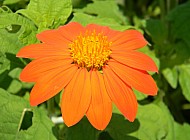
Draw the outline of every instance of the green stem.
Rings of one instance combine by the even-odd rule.
[[[47,106],[48,114],[49,116],[53,116],[55,113],[55,111],[54,104],[55,106],[54,102],[54,98],[52,98],[47,101]]]
[[[18,127],[18,132],[19,132],[22,122],[24,118],[24,116],[27,110],[28,111],[32,111],[32,109],[30,108],[24,108],[24,109],[21,116]]]
[[[167,0],[167,13],[177,6],[179,1],[180,0]]]
[[[166,14],[166,11],[165,0],[159,0],[159,2],[161,13],[161,19],[163,22]]]
[[[189,110],[190,108],[190,104],[185,104],[181,107],[185,110]]]

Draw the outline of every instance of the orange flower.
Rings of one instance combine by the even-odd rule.
[[[152,77],[146,71],[152,71],[157,72],[158,70],[151,58],[140,52],[135,50],[143,47],[148,44],[141,33],[135,30],[127,30],[123,32],[112,30],[107,27],[94,24],[90,24],[85,27],[82,26],[78,23],[72,22],[55,30],[47,30],[37,35],[37,38],[43,43],[29,45],[23,48],[18,52],[17,57],[31,58],[35,59],[24,68],[20,76],[20,80],[27,82],[36,82],[30,94],[30,105],[35,106],[51,98],[65,88],[62,98],[61,106],[62,116],[66,125],[71,126],[79,122],[84,115],[86,115],[91,124],[98,130],[103,130],[108,124],[112,115],[112,102],[114,103],[126,118],[130,121],[134,121],[137,111],[137,101],[135,95],[132,90],[132,88],[149,95],[156,95],[158,89]]]

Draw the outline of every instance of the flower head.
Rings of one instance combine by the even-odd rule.
[[[138,90],[143,93],[150,95],[156,95],[158,89],[152,77],[146,71],[152,71],[157,72],[158,70],[153,60],[144,54],[136,50],[143,47],[148,44],[147,43],[142,34],[135,30],[127,30],[123,32],[112,30],[108,27],[94,24],[90,24],[85,27],[76,22],[72,22],[55,30],[47,30],[37,35],[37,38],[43,43],[29,45],[23,48],[18,52],[17,57],[31,58],[35,59],[27,65],[23,70],[20,76],[20,80],[27,82],[36,82],[30,94],[30,105],[35,106],[45,101],[54,96],[64,88],[64,92],[62,96],[61,106],[62,116],[66,125],[71,126],[79,122],[84,115],[86,115],[91,124],[97,129],[102,130],[107,126],[111,118],[112,112],[112,101],[129,121],[134,121],[137,111],[137,101],[132,89],[133,88]]]

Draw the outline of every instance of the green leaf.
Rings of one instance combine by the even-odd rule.
[[[1,111],[0,120],[0,137],[1,139],[5,139],[9,138],[9,140],[15,140],[19,132],[20,123],[22,114],[24,109],[30,107],[27,101],[26,101],[21,98],[10,94],[4,90],[2,89],[0,89],[0,113]]]
[[[7,90],[12,93],[16,94],[17,92],[21,90],[21,86],[22,84],[24,88],[24,84],[19,80],[19,75],[21,70],[25,65],[24,61],[20,61],[23,59],[16,58],[14,54],[8,53],[5,54],[1,53],[0,54],[0,84],[0,88],[6,89]]]
[[[190,65],[182,65],[180,66],[179,67],[179,73],[180,71],[179,76],[179,82],[182,89],[182,92],[185,97],[189,102],[190,100],[190,77],[189,79],[190,75]]]
[[[21,32],[14,33],[10,33],[8,30],[4,29],[0,29],[0,52],[3,53],[7,52],[9,53],[16,54],[20,49],[23,45],[21,43],[18,39],[18,37],[20,33]]]
[[[190,129],[190,125],[186,123],[183,124],[183,125],[176,123],[174,123],[175,137],[176,140],[189,140],[190,138],[190,132],[189,134]]]
[[[0,50],[0,74],[4,72],[5,72],[5,71],[10,69],[10,61],[7,59],[5,54],[3,54]],[[1,83],[1,78],[0,81]]]
[[[39,140],[37,139],[44,140],[57,140],[57,139],[55,135],[57,135],[57,131],[54,125],[51,121],[47,116],[46,112],[44,110],[37,108],[36,107],[33,111],[33,115],[34,113],[32,120],[32,126],[30,127],[26,130],[22,130],[20,131],[18,137],[17,135],[18,140]]]
[[[141,92],[137,90],[133,89],[134,92],[136,96],[137,100],[142,100],[148,97],[148,95]]]
[[[173,121],[169,112],[163,102],[161,102],[157,105],[152,103],[147,105],[141,106],[143,105],[138,105],[138,109],[137,116],[134,122],[130,122],[124,118],[116,107],[114,105],[113,112],[113,116],[111,121],[106,130],[107,131],[108,131],[111,136],[114,140],[126,140],[124,139],[135,140],[173,140]]]
[[[161,20],[155,19],[150,19],[146,21],[146,29],[151,36],[153,41],[157,44],[161,45],[166,40],[168,32],[167,34],[167,30],[168,31],[164,23],[161,22]]]
[[[6,52],[17,53],[21,46],[27,45],[29,44],[36,43],[37,41],[36,37],[37,29],[32,21],[24,17],[14,13],[4,13],[0,14],[0,28],[4,28],[5,29],[0,29],[0,46],[2,46],[1,50],[2,52]],[[15,43],[12,43],[13,42]]]
[[[189,32],[190,28],[190,2],[186,2],[186,3],[180,5],[175,8],[169,13],[167,17],[171,25],[171,33],[174,39],[178,39],[179,42],[179,39],[184,40],[187,44],[189,48],[190,46],[190,36]]]
[[[150,105],[145,105],[143,106],[139,105],[138,109],[137,118],[140,123],[140,126],[138,130],[131,134],[132,136],[136,136],[138,139],[147,140],[172,140],[173,138],[172,124],[170,123],[171,121],[171,117],[165,117],[170,115],[168,112],[164,111],[164,109],[154,104],[148,104]]]
[[[1,98],[0,107],[1,114],[0,117],[0,137],[1,139],[18,140],[32,140],[37,139],[44,140],[56,140],[56,139],[55,135],[56,131],[53,124],[44,111],[38,108],[34,108],[32,109],[29,104],[29,102],[17,96],[9,94],[9,93],[2,89],[0,89],[0,100]],[[24,121],[25,115],[27,115],[27,112],[32,112],[30,113],[34,114],[29,116],[33,118],[26,118],[28,121]],[[29,125],[28,122],[29,121],[32,119],[32,126]]]
[[[38,30],[39,32],[46,29],[51,28],[56,28],[60,25],[65,23],[70,15],[72,10],[72,7],[71,0],[60,0],[62,1],[56,0],[57,1],[53,0],[30,0],[30,2],[27,8],[28,9],[22,9],[17,11],[17,13],[20,13],[25,16],[32,20],[38,27],[39,28]]]
[[[22,0],[4,0],[3,3],[5,5],[14,4],[20,2]]]
[[[170,112],[170,111],[166,105],[163,101],[163,98],[165,94],[161,91],[160,92],[157,96],[157,98],[154,102],[162,111],[165,117],[164,119],[166,123],[167,121],[167,126],[164,127],[167,127],[167,134],[165,138],[165,140],[174,140],[175,133],[174,132],[174,120]]]
[[[121,31],[131,28],[135,28],[129,25],[121,25],[113,19],[111,18],[107,18],[105,17],[101,18],[92,16],[87,14],[81,13],[74,13],[74,16],[72,20],[74,22],[78,22],[85,26],[88,24],[94,23],[97,24],[104,26],[108,26],[113,29],[117,30],[121,30]]]
[[[97,0],[93,1],[93,3],[88,4],[87,7],[83,8],[82,11],[86,13],[94,15],[94,14],[101,18],[111,18],[120,23],[126,23],[127,20],[126,19],[121,13],[119,10],[119,8],[115,0]],[[110,9],[112,10],[109,10]]]
[[[171,68],[167,68],[162,71],[162,72],[165,78],[172,88],[176,89],[178,80],[178,76],[177,69],[175,68],[169,69]]]
[[[64,131],[63,139],[66,140],[96,140],[98,135],[99,131],[94,128],[88,121],[86,117],[84,117],[80,122],[73,126],[68,128],[68,127],[65,126]]]
[[[139,130],[140,124],[139,122],[136,118],[135,121],[132,123],[130,122],[126,119],[124,117],[116,107],[115,105],[113,108],[113,112],[111,120],[108,126],[105,131],[107,131],[111,137],[115,140],[137,140],[137,138],[135,137],[130,135],[130,134],[135,132]]]
[[[10,93],[16,94],[17,93],[21,90],[22,86],[22,82],[19,80],[19,76],[21,71],[21,68],[16,68],[14,69],[8,73],[8,76],[10,76],[5,79],[8,79],[10,77],[10,82],[9,80],[5,83],[9,83],[9,84],[6,90]]]
[[[165,52],[160,58],[161,65],[161,69],[170,68],[177,66],[175,65],[180,65],[187,61],[190,57],[190,47],[188,47],[188,45],[183,41],[179,41],[179,42],[171,44],[169,44],[165,46],[164,51]],[[160,46],[156,47],[159,48],[159,47]]]

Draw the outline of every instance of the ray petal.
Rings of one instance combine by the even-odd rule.
[[[77,22],[70,22],[69,24],[62,26],[58,29],[63,37],[65,38],[69,38],[67,39],[72,41],[77,38],[77,36],[83,33],[84,31],[84,27],[82,25]]]
[[[137,101],[135,95],[130,87],[123,82],[122,81],[109,67],[105,67],[103,70],[104,76],[104,80],[106,87],[106,88],[111,99],[122,113],[128,120],[132,122],[135,119],[137,111]]]
[[[106,33],[110,31],[110,28],[106,26],[96,25],[98,24],[88,24],[85,29],[89,31],[94,31],[95,29],[96,33]]]
[[[45,43],[52,45],[56,45],[59,44],[60,46],[64,46],[70,43],[72,40],[69,38],[62,36],[60,31],[57,29],[53,30],[47,30],[40,33],[35,36],[42,42]]]
[[[132,51],[125,51],[127,52],[119,51],[112,51],[112,54],[110,56],[115,60],[125,65],[135,68],[147,71],[151,71],[158,72],[158,69],[156,65],[152,59],[146,55],[140,52],[135,51],[131,50]]]
[[[78,69],[76,66],[73,66],[65,70],[60,70],[56,69],[54,72],[48,73],[38,80],[34,86],[30,94],[30,104],[33,106],[35,106],[49,99],[54,96],[59,92],[69,83],[72,78],[75,72],[76,73]]]
[[[113,60],[111,61],[109,61],[108,65],[114,72],[116,74],[128,85],[135,89],[139,90],[139,91],[149,95],[156,95],[158,90],[157,86],[154,80],[146,71],[134,69],[127,66],[119,63]]]
[[[81,120],[81,119],[85,114],[89,106],[91,99],[91,91],[90,76],[89,72],[85,69],[80,69],[82,70],[78,70],[76,74],[74,75],[72,79],[69,83],[65,88],[65,90],[62,96],[61,107],[63,119],[65,123],[67,126],[71,126],[75,124]]]
[[[103,26],[95,24],[88,24],[85,29],[89,31],[96,31],[97,35],[99,33],[101,33],[106,36],[107,36],[109,42],[111,42],[113,37],[117,35],[122,33],[122,32],[110,29],[108,26]]]
[[[112,50],[129,50],[138,49],[143,47],[149,43],[144,39],[143,34],[136,30],[126,30],[126,31],[121,33],[117,35],[111,39],[112,43],[111,51]]]
[[[49,73],[51,73],[55,71],[57,69],[59,71],[67,69],[72,66],[71,61],[72,63],[72,60],[64,57],[60,57],[61,56],[57,57],[46,57],[34,60],[27,65],[23,70],[20,75],[20,79],[23,81],[28,82],[36,82],[37,80],[38,79]]]
[[[69,49],[64,47],[60,47],[54,48],[56,47],[48,45],[43,43],[42,43],[40,44],[34,44],[27,46],[26,46],[22,48],[21,49],[17,54],[17,57],[29,58],[33,58],[35,59],[40,57],[53,56],[68,56],[69,58],[70,54]]]
[[[97,71],[91,71],[91,92],[92,94],[91,103],[88,110],[86,114],[87,117],[90,122],[96,129],[101,130],[105,129],[105,128],[108,124],[111,118],[112,112],[112,103],[108,94],[106,90],[105,85],[103,80],[103,76]]]

